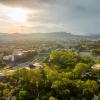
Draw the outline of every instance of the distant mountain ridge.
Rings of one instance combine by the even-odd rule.
[[[46,33],[28,33],[26,34],[22,33],[24,34],[18,33],[9,34],[7,33],[0,33],[0,37],[6,38],[5,37],[9,38],[12,37],[13,38],[14,37],[18,38],[16,37],[23,37],[21,38],[25,37],[23,38],[30,38],[28,37],[33,38],[31,37],[38,38],[64,38],[68,37],[66,38],[70,37],[74,37],[72,38],[77,37],[78,38],[82,37],[85,38],[83,37],[94,38],[99,38],[100,40],[100,34],[95,34],[83,35],[85,36],[81,35],[75,35],[70,33],[64,32],[50,32]]]
[[[16,37],[20,36],[25,37],[25,36],[30,37],[60,37],[58,38],[62,37],[73,36],[73,34],[64,32],[51,32],[49,33],[26,33],[28,34],[24,33],[26,34],[22,33],[24,34],[18,33],[9,34],[7,33],[0,33],[0,36],[6,36],[11,37],[9,36],[14,37],[16,36]]]

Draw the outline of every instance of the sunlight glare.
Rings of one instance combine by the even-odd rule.
[[[26,22],[27,21],[27,17],[28,15],[27,14],[29,13],[28,10],[27,10],[20,8],[13,8],[9,9],[8,15],[11,20],[15,22],[21,22],[19,23]]]

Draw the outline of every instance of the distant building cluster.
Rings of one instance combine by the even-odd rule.
[[[15,60],[14,55],[7,55],[9,56],[5,56],[4,55],[3,60],[8,61],[14,62],[13,61]]]
[[[8,61],[14,62],[15,60],[15,56],[21,56],[25,54],[26,53],[31,52],[29,49],[28,51],[21,49],[13,49],[13,51],[11,55],[3,56],[3,60]]]

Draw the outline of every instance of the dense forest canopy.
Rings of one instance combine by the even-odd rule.
[[[60,50],[53,50],[50,54],[46,61],[43,63],[42,64],[43,68],[41,69],[33,70],[35,69],[20,68],[16,68],[14,72],[9,73],[4,76],[2,82],[0,82],[0,99],[2,99],[7,100],[5,98],[13,99],[16,98],[16,100],[73,100],[71,99],[78,100],[91,100],[95,97],[93,96],[97,96],[98,100],[100,99],[100,81],[99,83],[100,77],[100,69],[94,69],[93,70],[92,65],[97,62],[93,62],[91,58],[87,56],[85,57],[79,57],[76,53],[76,52],[69,50],[62,49]]]

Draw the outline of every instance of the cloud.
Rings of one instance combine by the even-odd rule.
[[[49,4],[55,4],[57,0],[0,0],[0,4],[1,3],[8,6],[17,7],[19,6],[20,7],[35,8],[40,8],[44,6],[47,6]]]
[[[92,32],[100,32],[100,28],[97,26],[100,26],[100,8],[99,3],[100,5],[100,0],[0,0],[0,3],[7,6],[16,7],[23,7],[28,8],[30,9],[39,11],[39,13],[32,13],[28,15],[28,21],[32,26],[30,27],[33,27],[34,25],[34,29],[36,28],[38,31],[40,28],[40,31],[46,30],[50,31],[50,30],[54,31],[52,30],[62,30],[70,32],[83,33]],[[35,27],[34,22],[36,25],[36,27]],[[59,24],[59,28],[58,26]]]

